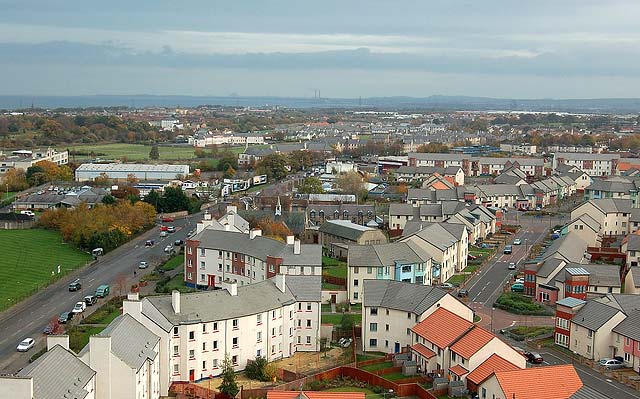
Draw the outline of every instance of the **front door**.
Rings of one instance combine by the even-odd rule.
[[[191,369],[189,371],[189,381],[193,382],[195,379],[195,370]]]
[[[331,294],[331,302],[332,304],[336,304],[337,302],[337,298],[336,294]]]
[[[400,351],[400,343],[396,342],[395,341],[394,349],[394,353],[399,353]]]

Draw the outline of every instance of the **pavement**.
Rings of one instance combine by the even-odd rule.
[[[172,223],[164,223],[175,226],[177,231],[165,237],[161,237],[159,228],[155,227],[116,249],[99,258],[95,263],[77,270],[0,314],[0,373],[14,373],[26,365],[31,356],[46,346],[45,336],[42,332],[52,318],[72,309],[75,303],[82,300],[85,295],[93,294],[99,285],[109,284],[111,288],[111,295],[126,295],[131,285],[137,282],[140,277],[168,258],[163,249],[178,239],[185,240],[189,231],[195,228],[202,215],[195,214],[182,219],[177,219]],[[17,344],[27,336],[36,339],[36,346],[24,354],[16,351]],[[82,290],[75,292],[68,292],[67,284],[77,278],[81,280]],[[110,298],[99,299],[98,306],[88,307],[84,314],[85,317]],[[137,269],[141,259],[149,262],[149,268],[144,270]],[[155,246],[145,247],[145,240],[155,239]],[[124,292],[118,292],[121,286]]]

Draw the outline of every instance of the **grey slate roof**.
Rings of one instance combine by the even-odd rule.
[[[627,276],[631,275],[635,287],[640,287],[640,267],[636,266],[632,266],[634,267],[630,267]]]
[[[411,204],[391,203],[389,206],[389,215],[396,216],[413,216],[414,214],[414,208]]]
[[[409,240],[423,240],[429,243],[443,251],[450,247],[460,240],[460,236],[452,234],[450,231],[458,231],[460,228],[465,229],[464,225],[445,223],[427,223],[423,222],[420,230],[408,236],[404,234],[403,242]]]
[[[630,234],[627,238],[627,251],[639,251],[640,249],[640,235],[636,234]]]
[[[299,300],[304,301],[320,300],[321,288],[321,276],[294,276],[286,275],[285,280],[287,288],[285,293],[277,288],[273,279],[266,280],[252,284],[237,287],[237,296],[231,296],[227,290],[219,290],[181,294],[180,303],[181,312],[177,314],[173,311],[171,295],[151,296],[143,299],[143,313],[168,332],[174,325],[225,320],[269,311],[296,302],[296,295],[302,296]]]
[[[583,385],[579,390],[569,397],[569,399],[609,399],[610,397],[585,385]]]
[[[344,220],[329,220],[322,224],[319,229],[319,232],[329,234],[347,239],[353,241],[357,241],[365,231],[373,231],[377,229],[360,225]]]
[[[581,220],[586,226],[590,228],[595,232],[599,232],[600,230],[600,223],[594,219],[589,214],[585,213],[577,217],[570,221],[567,225],[570,225],[574,223],[579,220]]]
[[[552,257],[565,259],[569,262],[579,263],[583,258],[584,252],[587,248],[588,244],[577,235],[570,233],[555,240],[552,245],[548,247],[543,256],[544,261]]]
[[[597,207],[606,213],[630,213],[632,208],[632,199],[615,199],[605,198],[603,199],[595,199],[590,201]]]
[[[282,266],[322,266],[322,246],[315,244],[301,244],[301,250],[299,254],[294,254],[294,247],[291,245],[286,245],[278,255],[282,258]]]
[[[395,243],[368,245],[350,245],[348,253],[348,267],[371,267],[394,266],[396,261],[402,261],[406,263],[424,263],[432,257],[422,251],[416,252],[413,247],[404,242],[395,242]]]
[[[560,305],[565,306],[571,308],[581,305],[585,304],[587,302],[586,301],[572,297],[566,297],[556,302],[557,305]]]
[[[88,393],[84,388],[94,376],[97,373],[88,366],[72,353],[58,344],[35,361],[31,363],[17,373],[18,377],[33,377],[33,382],[34,398],[41,399],[81,399],[86,397]]]
[[[422,314],[448,293],[436,287],[389,280],[363,280],[364,287],[363,292],[365,307],[380,307],[409,312],[417,314]]]
[[[621,283],[618,265],[600,264],[581,264],[569,263],[564,270],[569,273],[575,275],[589,275],[589,286],[610,287],[620,287],[622,283]],[[563,273],[559,272],[554,280],[563,282],[566,279]]]
[[[579,325],[595,332],[620,311],[620,310],[595,300],[594,301],[590,301],[585,304],[572,319],[572,323]]]
[[[157,354],[153,349],[159,341],[161,339],[128,314],[117,317],[101,332],[97,335],[111,337],[111,352],[131,368],[137,370],[142,366],[147,359],[154,360]]]

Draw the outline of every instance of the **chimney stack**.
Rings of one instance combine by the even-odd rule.
[[[300,240],[296,239],[294,242],[294,249],[293,251],[294,255],[300,255],[301,251],[301,244]]]
[[[286,237],[286,244],[289,245],[293,245],[295,240],[295,237],[292,235]]]
[[[172,307],[175,313],[178,314],[180,313],[180,292],[176,290],[173,290],[172,293],[171,304],[172,302]]]
[[[262,236],[262,232],[261,229],[251,229],[249,233],[249,238],[252,240],[256,237]]]
[[[285,293],[286,291],[286,285],[285,274],[277,274],[275,277],[275,284],[278,289],[282,292]]]
[[[224,289],[228,291],[228,293],[232,296],[237,296],[237,282],[231,282],[233,281],[227,279],[222,282],[222,289]]]
[[[54,346],[59,345],[63,347],[65,349],[69,350],[69,336],[67,335],[49,335],[46,339],[47,347],[47,351],[51,350]]]

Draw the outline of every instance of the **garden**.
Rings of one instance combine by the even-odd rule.
[[[524,315],[532,315],[541,316],[554,315],[551,311],[545,307],[533,301],[532,298],[517,293],[507,292],[499,296],[494,305],[495,307],[506,311],[512,313]]]

